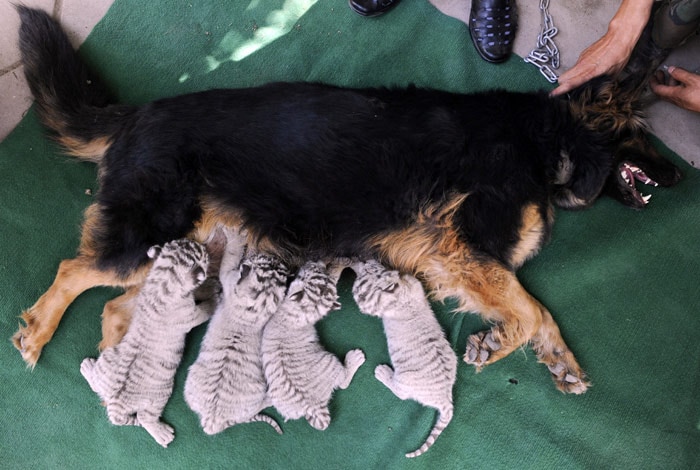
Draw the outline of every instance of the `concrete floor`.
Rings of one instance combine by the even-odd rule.
[[[618,7],[620,0],[584,0],[577,2],[563,2],[554,0],[550,6],[550,12],[559,31],[554,40],[562,54],[560,71],[572,67],[582,50],[602,35],[606,30],[608,22]],[[8,135],[25,114],[32,101],[25,82],[16,47],[18,19],[10,0],[0,0],[0,141]],[[658,102],[648,108],[654,133],[671,148],[694,166],[700,167],[700,114],[688,112],[664,102]],[[112,4],[113,0],[23,0],[22,4],[42,8],[53,13],[65,26],[74,44],[79,45]],[[524,58],[535,45],[540,28],[541,15],[539,9],[540,2],[534,0],[518,1],[519,29],[515,43],[515,53]],[[695,37],[684,46],[673,53],[665,63],[683,67],[695,71],[700,70],[700,37]],[[441,12],[468,23],[470,0],[430,0]],[[465,29],[465,40],[469,40]]]
[[[32,103],[32,98],[24,78],[23,69],[19,62],[19,53],[17,47],[17,33],[19,25],[19,20],[12,3],[20,3],[15,0],[0,0],[0,142],[8,135],[22,118]],[[86,38],[96,23],[102,18],[114,0],[21,0],[22,4],[31,7],[40,8],[53,13],[54,17],[59,19],[66,28],[73,43],[76,48]]]

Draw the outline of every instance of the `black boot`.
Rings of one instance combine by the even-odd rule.
[[[470,35],[478,53],[485,60],[492,63],[504,62],[512,53],[517,27],[517,14],[515,0],[472,0],[469,23]]]
[[[348,0],[349,6],[358,14],[369,17],[381,15],[400,2],[400,0]]]

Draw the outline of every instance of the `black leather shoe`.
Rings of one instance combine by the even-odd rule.
[[[349,6],[358,14],[369,17],[381,15],[400,2],[400,0],[348,0]]]
[[[469,23],[470,36],[477,51],[484,60],[493,63],[499,63],[505,61],[512,53],[517,27],[517,14],[515,0],[472,0]]]

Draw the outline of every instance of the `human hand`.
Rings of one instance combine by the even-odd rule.
[[[690,72],[678,67],[670,66],[668,70],[669,77],[667,81],[665,74],[659,70],[650,80],[650,85],[652,90],[657,96],[674,104],[680,107],[691,111],[700,112],[700,75]]]
[[[615,39],[613,34],[606,34],[600,39],[583,51],[575,65],[560,76],[558,81],[559,86],[550,93],[554,96],[560,95],[566,93],[591,79],[601,75],[608,74],[612,75],[622,70],[629,59],[632,49],[619,42]]]
[[[635,45],[639,39],[644,28],[648,21],[654,0],[622,0],[618,10],[610,22],[606,33],[598,40],[582,52],[574,66],[559,77],[559,86],[550,93],[555,96],[563,94],[598,76],[606,74],[612,75],[621,71],[629,60]]]

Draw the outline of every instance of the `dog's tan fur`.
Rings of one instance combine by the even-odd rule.
[[[83,292],[97,286],[120,287],[126,289],[125,293],[107,303],[103,309],[102,340],[99,345],[100,350],[118,343],[126,332],[130,321],[132,304],[151,265],[146,265],[125,278],[113,271],[102,270],[95,266],[96,253],[92,235],[100,230],[102,222],[97,204],[92,204],[85,210],[80,247],[77,258],[61,261],[54,283],[39,299],[34,305],[22,313],[21,318],[26,325],[20,327],[13,337],[13,343],[29,366],[34,368],[43,348],[51,339],[66,309]],[[225,211],[216,205],[203,203],[203,215],[196,225],[190,237],[211,247],[212,254],[211,273],[216,272],[221,255],[221,251],[213,241],[218,227],[227,226],[240,226],[241,222],[239,215]],[[265,240],[256,241],[251,238],[250,243],[256,243],[262,250],[270,244]]]

